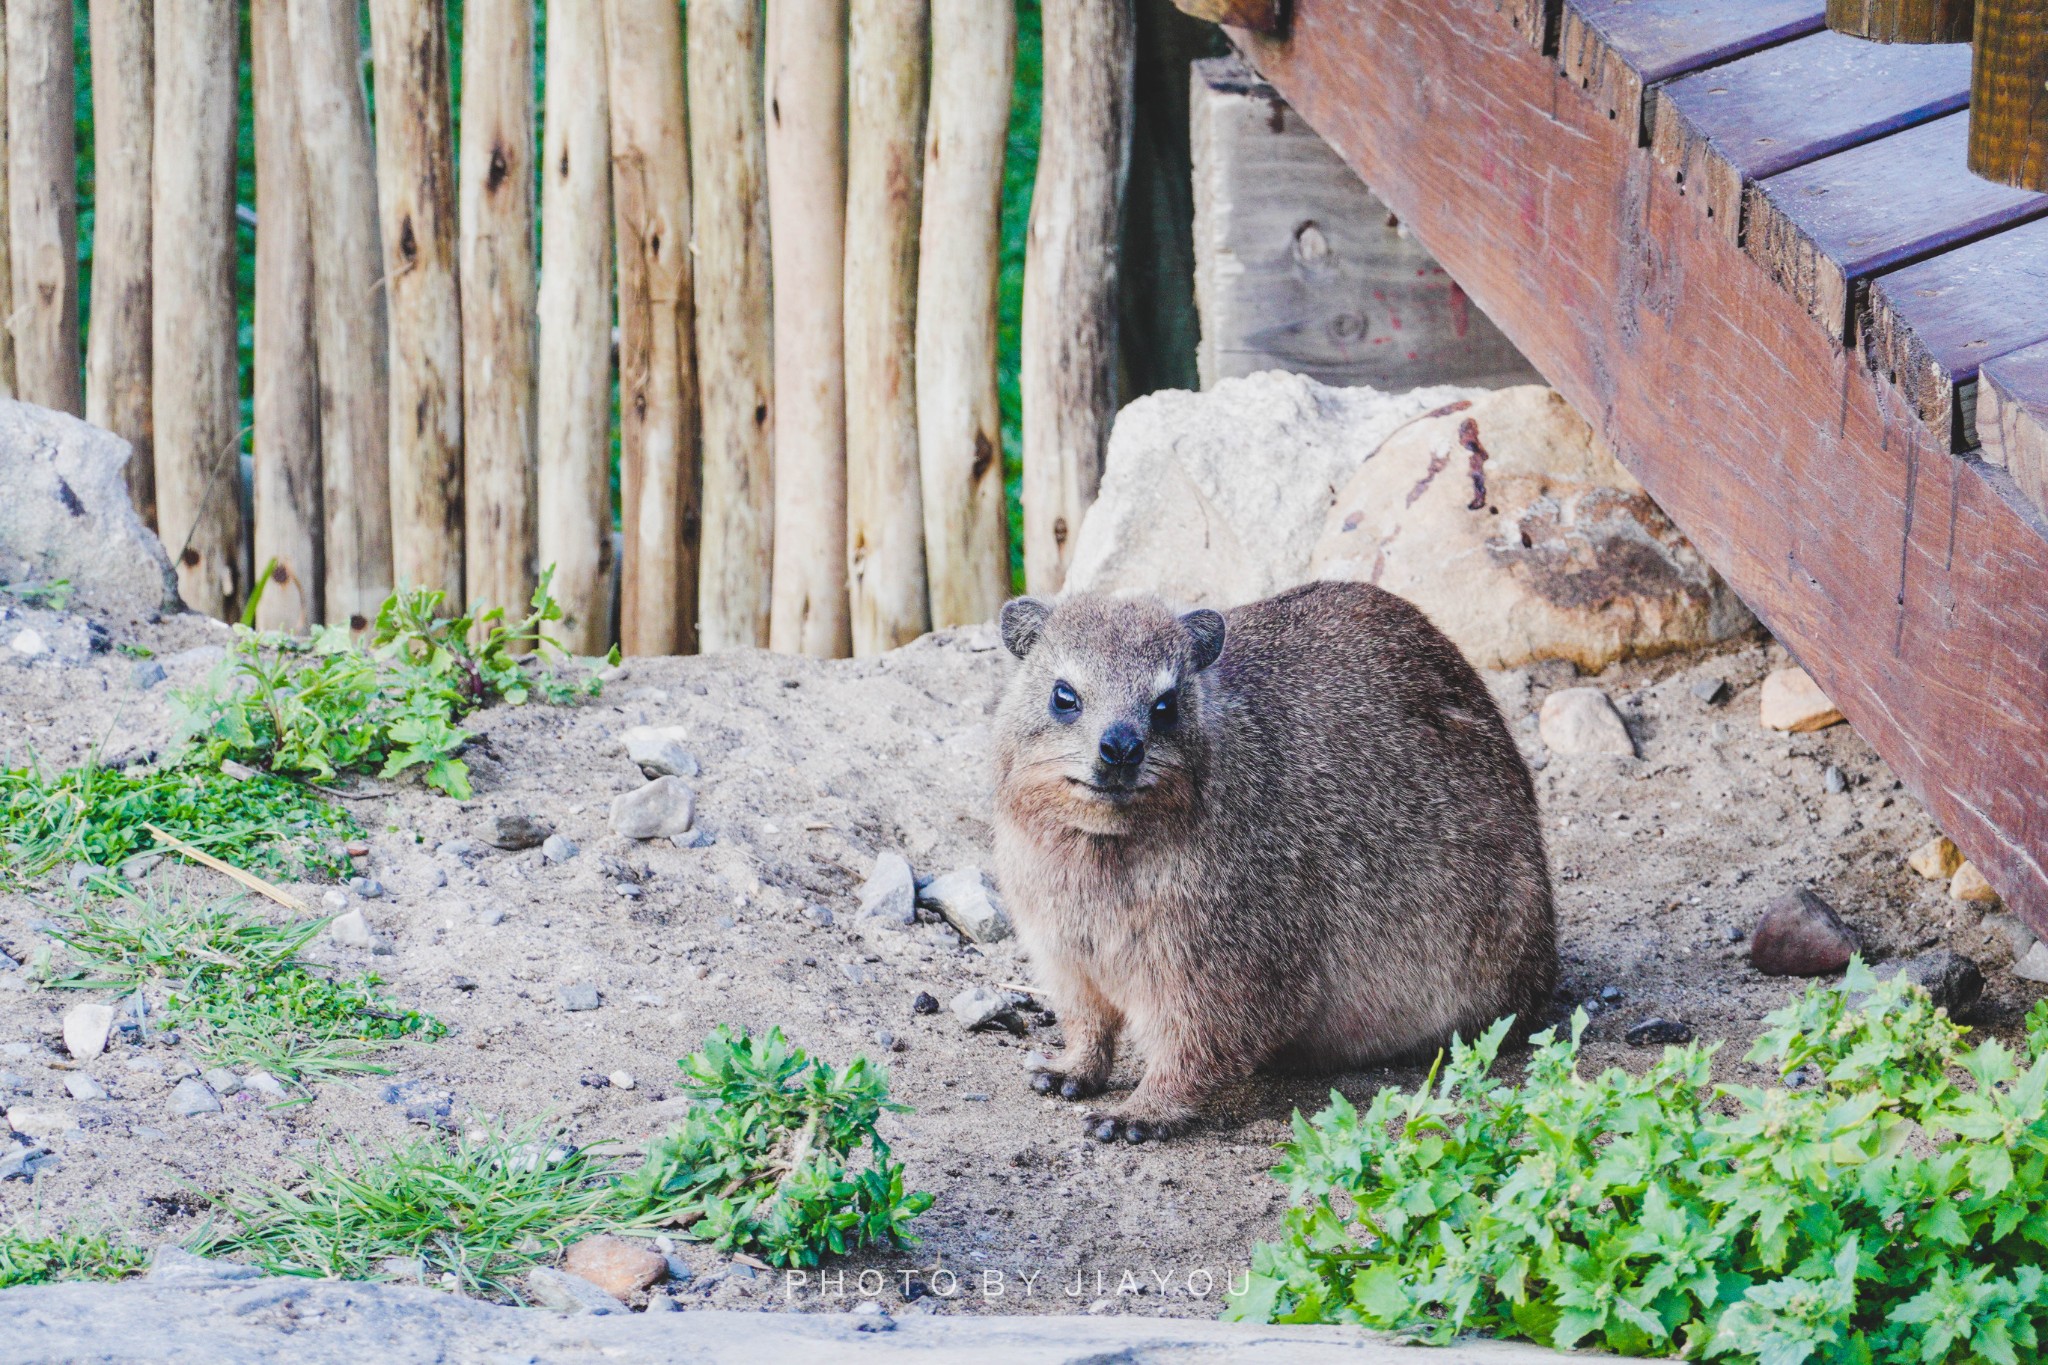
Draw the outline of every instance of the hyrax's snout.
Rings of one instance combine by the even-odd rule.
[[[1140,728],[1128,721],[1119,720],[1105,730],[1098,747],[1099,772],[1104,785],[1127,786],[1135,782],[1146,753],[1146,736]]]

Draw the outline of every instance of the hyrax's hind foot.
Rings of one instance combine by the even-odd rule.
[[[1033,1072],[1029,1083],[1038,1094],[1053,1095],[1071,1101],[1089,1098],[1101,1093],[1106,1087],[1102,1078],[1050,1069],[1044,1069]]]

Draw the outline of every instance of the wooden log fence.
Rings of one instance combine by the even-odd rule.
[[[529,0],[463,0],[459,64],[448,0],[248,0],[255,202],[236,204],[238,0],[88,0],[95,180],[91,322],[80,334],[73,4],[4,0],[0,112],[0,394],[87,415],[132,443],[131,490],[172,551],[188,605],[233,616],[267,572],[257,620],[267,628],[366,627],[393,588],[434,588],[457,606],[522,608],[544,571],[564,614],[556,638],[582,654],[766,647],[823,656],[882,652],[930,629],[990,620],[1012,587],[997,330],[1003,175],[1018,34],[1013,0],[552,0],[541,55]],[[1131,116],[1134,0],[1045,0],[1045,139],[1029,241],[1024,329],[1024,556],[1032,584],[1053,587],[1096,483],[1117,395],[1116,256]],[[251,418],[243,418],[236,336],[238,223],[255,231]],[[1225,5],[1217,16],[1268,27],[1277,6]],[[240,482],[245,449],[255,473],[246,509]]]

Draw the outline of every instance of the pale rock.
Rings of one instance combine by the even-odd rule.
[[[870,874],[857,893],[860,917],[880,920],[895,927],[914,923],[917,894],[912,866],[900,853],[885,851],[877,855]]]
[[[1974,863],[1966,860],[1961,863],[1950,880],[1948,893],[1951,898],[1959,901],[1983,903],[1995,903],[2000,899],[1998,894]]]
[[[116,1017],[114,1006],[94,1003],[76,1005],[65,1015],[63,1023],[63,1040],[72,1059],[83,1061],[99,1056],[106,1048]]]
[[[337,916],[330,923],[326,932],[328,937],[342,946],[363,950],[372,950],[376,945],[377,937],[372,930],[363,911],[358,908]]]
[[[524,1284],[531,1298],[540,1306],[564,1312],[600,1315],[626,1312],[625,1305],[586,1279],[548,1267],[536,1267],[524,1276]]]
[[[109,1098],[109,1093],[100,1083],[90,1076],[83,1073],[73,1073],[65,1078],[66,1090],[75,1101],[95,1101]]]
[[[221,1111],[221,1105],[214,1093],[203,1081],[195,1077],[188,1077],[177,1084],[170,1097],[170,1106],[173,1112],[180,1116],[189,1117]]]
[[[937,910],[967,938],[978,943],[989,943],[1009,938],[1013,927],[979,868],[967,867],[941,876],[929,884],[919,898],[921,902]]]
[[[1803,668],[1792,667],[1773,671],[1765,679],[1761,689],[1760,721],[1764,728],[1795,733],[1816,731],[1842,722],[1845,718]]]
[[[1923,878],[1929,880],[1947,880],[1956,873],[1963,861],[1960,851],[1954,843],[1945,836],[1937,836],[1913,852],[1907,859],[1907,867]]]
[[[176,580],[163,544],[135,512],[123,469],[132,455],[127,441],[66,414],[14,401],[0,401],[0,516],[0,581],[69,582],[71,609],[88,608],[135,617],[178,608]]]
[[[615,1298],[623,1300],[647,1289],[667,1276],[667,1265],[663,1256],[643,1245],[615,1236],[601,1234],[583,1239],[569,1248],[562,1264],[563,1270],[593,1284]]]
[[[1366,387],[1334,388],[1299,375],[1270,372],[1221,382],[1204,392],[1160,391],[1132,401],[1115,419],[1098,496],[1079,528],[1064,586],[1073,591],[1154,593],[1186,606],[1224,607],[1265,597],[1310,579],[1313,538],[1331,497],[1394,431],[1435,408],[1476,395],[1477,391],[1442,386],[1389,395]]]
[[[217,1067],[205,1071],[202,1076],[203,1081],[220,1096],[229,1096],[241,1090],[244,1084],[242,1078],[226,1067]]]
[[[70,1111],[16,1105],[6,1110],[6,1116],[10,1129],[39,1142],[46,1142],[60,1133],[71,1130],[76,1124]]]
[[[630,1091],[636,1088],[637,1081],[631,1074],[624,1071],[616,1071],[608,1075],[609,1084],[614,1088],[625,1091]]]
[[[610,807],[610,827],[615,834],[638,841],[678,836],[689,832],[694,821],[695,792],[684,782],[675,776],[662,776],[615,798]]]
[[[2014,963],[2011,969],[2014,975],[2032,982],[2048,984],[2048,943],[2037,940]]]
[[[1635,747],[1624,722],[1604,692],[1591,686],[1555,690],[1546,697],[1539,714],[1539,736],[1551,753],[1568,756],[1593,755],[1635,756]]]
[[[1415,604],[1481,669],[1509,668],[1540,659],[1568,659],[1590,674],[1619,659],[1697,648],[1736,636],[1754,625],[1748,610],[1592,430],[1555,391],[1541,386],[1517,386],[1448,405],[1393,432],[1343,485],[1327,511],[1305,577],[1370,582]]]
[[[587,984],[569,984],[558,987],[558,1001],[565,1012],[585,1012],[599,1009],[601,1002],[600,993],[595,986]]]
[[[543,861],[548,864],[557,865],[565,864],[579,855],[581,849],[575,842],[558,831],[549,835],[543,842],[541,848]]]
[[[621,743],[629,760],[639,767],[644,776],[651,779],[667,776],[690,778],[697,776],[700,770],[697,760],[683,745],[684,727],[633,726],[621,735]]]
[[[243,1089],[273,1103],[281,1101],[288,1097],[287,1088],[281,1080],[265,1071],[254,1070],[241,1079]]]
[[[46,652],[46,644],[41,634],[32,628],[25,628],[14,635],[10,642],[10,648],[17,654],[27,658],[36,657]]]
[[[977,985],[959,992],[949,1003],[949,1009],[962,1028],[971,1031],[988,1024],[1013,1007],[1013,1001],[1007,992]]]

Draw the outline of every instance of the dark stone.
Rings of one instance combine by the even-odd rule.
[[[497,848],[516,851],[539,847],[554,830],[551,825],[522,812],[495,816],[483,836],[485,841]]]
[[[1773,903],[1759,922],[1751,942],[1750,959],[1753,966],[1765,975],[1810,977],[1827,975],[1843,970],[1860,947],[1856,936],[1824,899],[1804,888]]]
[[[1899,974],[1926,990],[1933,1002],[1954,1017],[1976,1003],[1982,994],[1984,980],[1980,970],[1973,960],[1950,950],[1938,949],[1901,962],[1888,963],[1876,969],[1875,974],[1881,981]]]
[[[1694,1034],[1690,1026],[1681,1021],[1653,1018],[1641,1022],[1628,1029],[1625,1035],[1626,1042],[1631,1046],[1640,1047],[1679,1045],[1692,1041]]]
[[[928,992],[919,992],[915,998],[913,1004],[914,1013],[921,1015],[931,1015],[937,1013],[940,1007],[938,1000]]]

